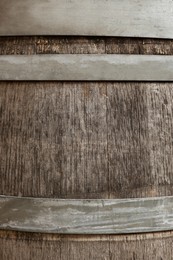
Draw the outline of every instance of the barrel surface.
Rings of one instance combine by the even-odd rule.
[[[173,83],[127,82],[51,82],[0,82],[0,194],[10,196],[25,196],[34,197],[82,199],[137,198],[173,195],[173,144],[172,140],[173,110]],[[37,234],[6,231],[0,231],[0,259],[20,260],[27,259],[115,259],[140,259],[160,259],[172,260],[172,254],[173,232],[166,232],[149,234],[117,235],[81,235],[75,236],[69,235]],[[0,37],[0,55],[17,54],[21,55],[52,54],[154,54],[173,55],[173,41],[165,40],[96,37]]]

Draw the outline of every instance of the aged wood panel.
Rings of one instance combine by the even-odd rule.
[[[1,135],[0,148],[0,184],[0,194],[68,198],[119,198],[161,196],[173,195],[172,160],[172,126],[172,83],[98,83],[48,83],[10,83],[0,82],[0,127]],[[69,236],[34,233],[0,231],[0,259],[6,260],[41,259],[86,260],[90,259],[117,260],[154,260],[172,260],[173,251],[173,232],[166,232],[149,234],[100,236],[92,235]],[[98,102],[104,97],[107,101],[107,108],[111,108],[110,115],[105,116],[104,111],[102,120],[96,111],[92,110],[95,118],[90,119],[91,113],[87,113],[86,127],[91,134],[95,125],[94,135],[89,137],[85,136],[85,140],[89,140],[89,147],[85,142],[85,156],[82,161],[87,161],[89,155],[88,171],[85,167],[84,173],[78,172],[73,168],[74,174],[69,173],[69,165],[59,179],[55,163],[50,172],[43,170],[43,159],[48,166],[50,159],[54,154],[53,149],[48,149],[48,157],[44,156],[46,150],[41,145],[50,128],[46,130],[46,125],[53,125],[52,120],[48,121],[47,115],[44,122],[42,115],[40,123],[36,123],[41,114],[46,115],[45,111],[54,112],[55,124],[59,125],[57,118],[59,112],[55,112],[58,107],[57,102],[62,100],[57,98],[59,88],[68,88],[68,96],[73,97],[70,90],[76,85],[76,93],[85,93],[85,102],[89,105],[92,96],[92,103],[99,100],[95,103],[101,104],[99,110],[103,105]],[[0,37],[0,54],[43,54],[50,53],[65,54],[74,53],[78,54],[87,53],[95,54],[99,53],[126,54],[152,54],[173,55],[173,42],[170,40],[88,37],[48,37]],[[134,128],[137,141],[132,145],[133,149],[123,153],[123,159],[126,163],[131,158],[131,166],[129,171],[125,171],[122,163],[118,176],[112,153],[116,156],[122,150],[118,148],[110,152],[113,146],[111,142],[110,131],[113,131],[113,122],[110,126],[111,117],[116,124],[120,123],[119,132],[123,129],[129,131],[130,138],[125,134],[125,142],[121,141],[123,152],[127,143],[131,141],[131,136]],[[93,144],[93,138],[103,136],[102,143],[107,133],[103,133],[99,124],[106,117],[109,123],[103,129],[111,128],[108,133],[109,153],[109,160],[107,160],[108,153],[103,149],[98,151]],[[133,157],[132,153],[136,144],[144,152],[146,165],[140,166],[141,162],[137,154]],[[143,140],[146,136],[145,131],[140,131],[140,124],[136,123],[141,119],[150,127],[147,131],[150,138],[142,148]],[[106,155],[101,157],[99,169],[95,160],[97,153],[102,154],[103,150]],[[151,163],[146,162],[148,147],[152,148],[151,155]],[[92,91],[87,92],[89,88],[95,89],[99,98],[96,99]],[[42,125],[42,130],[38,132],[38,127],[35,127],[37,133],[36,137],[33,125]],[[32,144],[36,142],[38,148],[35,157]],[[64,134],[65,140],[70,133],[70,126]],[[57,103],[52,100],[52,94],[55,90]],[[75,155],[75,149],[73,149],[73,161],[78,165]],[[114,95],[108,103],[107,93]],[[102,91],[97,90],[100,86],[104,86]],[[85,108],[84,112],[85,116],[89,108]],[[69,121],[68,126],[72,125],[74,121]],[[28,129],[22,127],[26,122]],[[125,125],[131,119],[132,124]],[[76,143],[80,150],[80,141]],[[56,104],[51,110],[51,103]],[[82,136],[79,129],[77,135]],[[29,148],[25,154],[25,146]],[[104,173],[98,170],[104,168]],[[69,118],[68,111],[65,118]],[[40,94],[37,99],[37,90]],[[133,169],[136,173],[133,178]],[[66,109],[64,102],[62,108]],[[121,112],[123,119],[123,124],[121,120]],[[62,124],[66,126],[65,119]],[[69,152],[65,146],[66,154]],[[145,92],[145,98],[141,97]],[[83,100],[81,94],[79,100]],[[128,100],[132,93],[132,99]],[[142,118],[138,115],[142,112]],[[48,103],[44,99],[49,99]],[[69,104],[69,108],[74,107]],[[112,142],[116,142],[114,137]],[[50,181],[54,177],[54,182]],[[147,100],[147,104],[143,102]]]
[[[33,37],[0,37],[0,54],[3,55],[18,54],[23,55],[30,54],[105,54],[103,53],[112,54],[135,54],[168,55],[173,55],[173,41],[166,39],[152,39],[130,38],[108,37],[73,37],[63,36],[59,37],[55,36],[41,36]]]
[[[105,53],[105,38],[101,37],[70,37],[66,36],[58,37],[54,36],[30,37],[14,37],[0,37],[0,55],[18,54],[23,55],[30,54],[28,55],[35,54],[100,54]]]
[[[24,0],[26,1],[18,0],[13,1],[7,0],[1,0],[0,5],[1,14],[0,17],[0,35],[85,35],[116,36],[148,37],[167,38],[173,38],[173,21],[172,12],[173,4],[171,0],[156,0],[149,2],[141,0],[133,1],[127,0],[119,1],[110,0],[106,1],[84,0],[79,1],[77,0],[66,1],[62,0],[36,0]]]
[[[50,197],[55,196],[61,198],[118,198],[173,195],[172,182],[172,145],[171,141],[172,107],[172,83],[149,83],[145,84],[141,83],[98,83],[50,83],[9,83],[1,82],[1,91],[1,131],[1,172],[0,176],[1,180],[0,193],[9,195],[40,196]],[[4,54],[63,53],[112,53],[173,54],[172,41],[168,40],[130,39],[113,38],[55,37],[12,37],[4,38],[0,37],[0,53]],[[64,140],[69,139],[68,143],[76,143],[75,147],[71,148],[71,153],[65,145],[63,159],[59,157],[61,161],[67,162],[65,170],[61,172],[55,157],[55,151],[49,147],[47,151],[50,156],[46,156],[46,150],[41,146],[46,132],[50,132],[46,125],[51,125],[56,136],[55,146],[57,150],[62,150],[58,137],[57,124],[60,129],[61,114],[58,103],[62,101],[58,91],[59,87],[61,93],[66,90],[63,95],[69,96],[71,101],[79,93],[78,99],[81,105],[83,101],[89,106],[83,106],[83,114],[85,119],[85,126],[88,131],[85,135],[85,140],[81,144],[82,136],[81,123],[75,126],[76,130],[79,126],[78,137],[74,140],[71,136],[70,128],[65,125],[73,125],[74,119],[79,114],[73,111],[73,105],[68,104],[68,110],[65,98],[61,106],[66,113],[62,125]],[[131,137],[135,126],[138,139],[138,142],[133,144],[133,149],[128,149],[128,153],[123,152],[123,162],[117,170],[116,163],[118,154],[125,150],[126,144],[130,148]],[[152,149],[148,148],[149,140],[145,133],[149,131],[147,126],[149,121],[153,121],[152,136],[156,136],[151,141],[154,145]],[[162,161],[155,160],[154,166],[147,154],[159,155],[154,146],[160,147]],[[42,125],[40,118],[46,115],[46,110],[50,110],[50,114],[54,114],[55,122],[49,121],[50,117],[46,116]],[[145,155],[142,167],[139,153],[133,153],[136,145]],[[142,119],[146,125],[146,131],[141,131],[136,122]],[[115,136],[119,136],[122,150],[116,149]],[[40,125],[42,130],[38,132],[39,140],[34,133],[34,125]],[[77,160],[77,154],[84,146],[84,152],[81,161]],[[112,120],[120,126],[118,131],[114,132]],[[53,158],[53,167],[47,171],[44,165],[51,165],[51,158]],[[23,144],[22,133],[30,138]],[[95,137],[102,146],[95,146],[93,142]],[[33,152],[33,142],[37,148],[37,158]],[[127,128],[126,135],[122,136],[119,132]],[[162,153],[161,147],[166,144],[166,153]],[[160,115],[155,115],[155,107],[158,107]],[[97,155],[101,155],[101,159],[96,161]],[[46,142],[51,143],[49,134]],[[148,107],[150,112],[151,118],[148,118]],[[75,168],[84,169],[82,173]],[[65,118],[71,118],[67,124]],[[132,124],[126,127],[130,119]],[[107,150],[109,142],[109,160]],[[67,161],[69,151],[71,159]],[[86,169],[85,165],[88,159],[89,163]],[[36,171],[39,171],[39,181],[37,176]],[[120,121],[122,112],[124,120]],[[136,178],[132,178],[134,170]],[[125,170],[124,165],[131,169]],[[27,124],[27,130],[22,126]],[[165,127],[164,135],[161,129]],[[107,92],[109,92],[109,103],[108,101]],[[96,103],[100,105],[98,111]],[[112,141],[110,135],[113,130]],[[19,147],[17,153],[15,147]],[[37,90],[40,94],[38,99]],[[90,133],[89,140],[87,133]],[[76,90],[74,95],[74,85]],[[89,107],[94,107],[91,111]],[[99,109],[104,108],[104,112]],[[108,115],[105,110],[109,110]],[[18,123],[22,125],[20,129]],[[170,131],[166,131],[167,126]],[[52,177],[55,181],[51,182]],[[108,133],[108,142],[106,138]],[[92,121],[90,118],[92,113]]]
[[[61,235],[53,234],[29,233],[5,231],[0,231],[0,255],[1,259],[20,260],[26,259],[39,260],[45,259],[46,260],[74,260],[78,259],[85,260],[91,259],[104,260],[145,260],[143,259],[152,260],[162,260],[160,259],[172,260],[173,250],[172,243],[173,245],[173,232],[166,232],[150,234],[116,235],[101,235],[103,236],[95,235]]]
[[[111,182],[110,183],[110,190],[113,192],[121,193],[121,195],[129,193],[135,188],[137,188],[135,197],[142,196],[141,192],[144,192],[143,196],[153,196],[157,194],[159,189],[162,193],[170,194],[169,185],[172,184],[172,173],[173,169],[172,156],[172,120],[173,106],[172,101],[173,97],[172,84],[165,83],[165,84],[160,83],[146,84],[141,83],[125,84],[113,84],[107,88],[107,93],[108,97],[107,104],[108,118],[107,116],[108,130],[108,144],[109,174]],[[162,190],[164,185],[166,190]],[[158,187],[153,189],[152,186]],[[158,188],[162,185],[162,188]]]
[[[53,55],[29,55],[0,55],[0,80],[29,80],[48,81],[52,80],[67,81],[173,81],[173,77],[172,73],[173,67],[173,56],[149,55],[106,55],[108,54],[78,55],[73,54],[65,55]]]
[[[1,90],[1,150],[1,171],[0,178],[1,182],[0,193],[9,195],[40,196],[66,198],[118,198],[173,195],[172,182],[172,145],[171,141],[172,109],[172,83],[144,83],[108,83],[104,84],[88,83],[34,83],[9,83],[1,82],[0,86]],[[173,46],[170,40],[157,40],[143,39],[137,40],[131,39],[109,38],[59,37],[0,37],[0,54],[66,53],[115,53],[169,54],[173,54]],[[74,119],[79,116],[73,105],[81,107],[83,100],[83,114],[87,131],[83,143],[83,136],[81,128],[82,123],[76,124]],[[55,144],[51,141],[52,137],[48,134],[47,141],[47,151],[42,145],[49,130],[48,125],[53,128],[52,132],[56,133]],[[55,155],[55,150],[64,153],[60,159],[65,168],[62,172]],[[63,140],[68,139],[64,150],[58,138],[60,130],[56,128],[63,129]],[[71,129],[75,122],[78,133],[77,137],[71,138]],[[66,115],[63,120],[59,119],[62,113],[58,104],[59,102]],[[116,136],[120,138],[121,149],[116,147],[117,143]],[[72,101],[75,95],[78,95],[79,105]],[[61,104],[60,92],[62,97],[67,95],[68,105],[65,99]],[[83,151],[81,161],[77,160],[79,152]],[[119,154],[123,154],[123,164],[117,163],[121,158]],[[96,147],[94,138],[103,145]],[[133,154],[135,147],[143,152]],[[22,136],[30,136],[24,144]],[[114,125],[120,125],[117,132],[114,132]],[[147,130],[141,131],[139,121],[143,121],[142,128]],[[137,142],[133,143],[132,135],[138,138]],[[55,120],[46,115],[47,109]],[[43,165],[50,165],[53,161],[53,166],[47,168]],[[75,147],[71,148],[71,143],[75,143]],[[166,153],[162,153],[162,148],[165,148]],[[144,155],[141,163],[141,153]],[[134,171],[136,178],[132,178]],[[96,159],[99,154],[101,159]],[[148,129],[150,122],[152,127]],[[156,151],[160,148],[160,154]],[[35,148],[36,154],[32,153]],[[125,135],[120,134],[122,130]],[[93,107],[90,113],[90,106]],[[157,108],[158,113],[154,114]],[[40,132],[37,126],[41,127]],[[132,144],[133,149],[129,150]],[[55,149],[50,148],[54,145]],[[128,154],[126,147],[128,145]],[[37,132],[35,136],[35,128]],[[51,181],[52,177],[55,181]]]
[[[92,193],[99,197],[108,191],[107,160],[107,135],[106,112],[106,97],[105,93],[106,89],[103,84],[93,83],[88,84],[54,83],[17,83],[9,84],[0,82],[0,107],[1,114],[0,143],[0,166],[1,170],[0,179],[0,194],[9,193],[13,195],[14,189],[16,195],[19,194],[35,196],[70,196],[92,196]]]
[[[6,197],[0,196],[0,229],[34,232],[69,234],[117,234],[140,233],[173,230],[173,197],[146,198],[136,199],[106,200],[68,200],[32,198]]]
[[[0,194],[12,195],[57,197],[62,198],[118,198],[172,195],[173,191],[172,187],[173,179],[172,171],[173,167],[172,158],[173,154],[172,141],[173,83],[70,83],[44,82],[36,83],[32,82],[8,83],[0,82],[0,109],[1,113],[0,144]]]

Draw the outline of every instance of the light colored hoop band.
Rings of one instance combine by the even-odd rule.
[[[61,234],[115,234],[138,233],[152,232],[173,230],[173,197],[144,198],[130,199],[91,200],[79,200],[40,198],[25,198],[0,196],[0,229],[9,230],[13,230],[29,232],[56,233]]]
[[[0,36],[15,35],[77,35],[100,36],[150,37],[155,38],[173,38],[173,2],[170,0],[155,0],[151,1],[137,0],[134,1],[128,0],[60,0],[0,0]]]
[[[0,55],[0,80],[38,81],[49,81],[53,80],[62,81],[173,81],[173,56],[151,55],[99,55],[67,54],[57,55]]]

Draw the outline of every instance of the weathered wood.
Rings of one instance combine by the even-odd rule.
[[[130,38],[108,37],[71,37],[63,36],[59,37],[53,36],[41,36],[33,37],[0,37],[0,55],[14,55],[19,54],[23,55],[40,54],[106,54],[135,54],[168,55],[173,55],[173,41],[166,39],[152,39]]]
[[[89,55],[72,55],[31,55],[29,56],[25,55],[0,55],[0,80],[22,80],[49,81],[53,80],[66,81],[173,81],[173,57],[171,56],[137,55]]]
[[[0,82],[0,194],[40,197],[77,198],[128,198],[173,195],[173,161],[172,133],[173,89],[172,83],[91,83],[29,82]],[[172,259],[173,251],[173,232],[166,232],[134,235],[81,235],[77,236],[0,231],[0,259],[7,260],[21,260],[25,259],[40,260],[44,259],[83,260],[93,259],[114,260],[135,260]],[[173,55],[173,41],[169,40],[92,37],[56,37],[0,37],[0,54],[74,54],[95,54],[99,53],[124,54],[150,54]],[[78,106],[82,112],[79,117]],[[84,124],[86,132],[81,129]],[[116,138],[120,138],[119,142]],[[123,163],[119,163],[121,159]]]
[[[0,173],[0,194],[11,193],[8,195],[19,194],[36,196],[80,197],[82,193],[85,196],[104,196],[108,189],[107,162],[107,135],[106,112],[106,97],[105,93],[106,89],[104,84],[92,83],[77,83],[48,83],[17,83],[9,84],[0,82],[0,106],[1,116],[0,139]]]
[[[0,195],[0,229],[1,229],[35,232],[69,234],[120,234],[137,233],[173,230],[173,197],[147,198],[136,199],[106,200],[62,200],[54,199],[32,198],[6,197]]]
[[[127,235],[101,235],[103,236],[95,235],[61,235],[53,234],[31,233],[18,232],[4,231],[0,231],[0,257],[4,260],[21,260],[25,259],[40,260],[44,259],[47,260],[74,260],[78,259],[83,260],[95,259],[102,260],[132,260],[130,259],[145,260],[161,259],[172,260],[173,250],[172,244],[173,240],[173,232],[152,233]]]
[[[173,195],[172,160],[171,126],[172,122],[172,102],[173,98],[172,83],[98,83],[33,83],[10,83],[0,82],[1,125],[0,144],[0,194],[12,195],[35,196],[67,198],[119,198]],[[114,38],[54,37],[0,37],[0,54],[7,54],[60,53],[64,54],[73,53],[103,53],[164,54],[173,54],[173,44],[171,40],[129,39]],[[82,111],[82,116],[78,117],[78,111]],[[72,128],[77,134],[71,135]],[[118,143],[114,136],[120,138]],[[53,142],[52,138],[53,132],[55,136]],[[138,124],[142,120],[142,127]],[[142,151],[135,154],[134,151]],[[118,164],[121,159],[123,163]],[[155,108],[158,112],[155,115]],[[135,142],[132,141],[135,135]],[[151,139],[152,141],[148,148]]]
[[[73,0],[69,1],[59,0],[35,0],[24,0],[26,1],[18,0],[13,1],[7,0],[1,0],[0,5],[0,35],[87,35],[116,36],[148,37],[167,38],[173,38],[173,21],[172,12],[173,4],[171,0],[155,0],[149,3],[142,0],[132,1],[128,0],[120,1],[109,0],[107,1],[103,0],[99,1],[91,0]]]
[[[66,36],[62,37],[49,36],[39,37],[40,36],[34,37],[9,37],[0,37],[0,55],[19,54],[30,54],[28,55],[35,54],[100,54],[105,53],[105,38],[99,37],[70,37]]]
[[[173,165],[172,158],[173,154],[172,139],[173,83],[84,83],[32,82],[8,83],[0,82],[0,109],[1,113],[0,142],[0,194],[11,195],[18,195],[39,197],[80,198],[121,198],[169,195],[173,195],[173,177],[172,173]]]

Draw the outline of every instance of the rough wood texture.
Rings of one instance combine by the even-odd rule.
[[[173,232],[166,232],[150,234],[118,235],[107,235],[98,236],[94,235],[90,236],[82,235],[78,236],[56,235],[32,233],[8,232],[0,231],[0,257],[4,260],[43,260],[78,260],[76,259],[85,260],[154,260],[172,260],[173,252]]]
[[[68,198],[123,198],[164,196],[173,195],[172,129],[173,119],[173,87],[172,83],[57,83],[53,82],[27,83],[10,83],[0,82],[0,194],[9,195]],[[172,232],[143,235],[99,236],[63,236],[8,232],[0,232],[0,256],[1,260],[59,259],[78,259],[87,260],[91,259],[130,260],[172,260],[173,236]],[[0,54],[19,54],[74,53],[79,54],[86,53],[156,54],[173,55],[173,41],[165,40],[111,38],[57,37],[0,37]]]
[[[0,25],[0,35],[85,35],[116,36],[146,37],[161,38],[173,38],[173,23],[172,12],[173,4],[171,0],[154,0],[151,2],[146,2],[142,0],[131,1],[129,0],[101,0],[97,1],[93,0],[29,0],[17,0],[13,1],[7,0],[0,0]]]
[[[11,193],[35,196],[49,196],[68,197],[82,196],[87,197],[91,193],[95,193],[95,196],[100,197],[102,192],[108,192],[107,157],[107,146],[106,103],[105,86],[92,83],[88,84],[56,83],[17,83],[14,84],[0,83],[0,93],[2,118],[0,131],[1,143],[1,176],[1,194]]]
[[[14,195],[68,198],[96,198],[139,197],[163,195],[172,195],[172,185],[173,181],[172,168],[172,117],[173,83],[168,83],[67,83],[6,83],[0,82],[0,105],[1,117],[0,140],[1,144],[0,153],[0,183],[0,194]]]
[[[10,83],[0,82],[0,109],[1,113],[0,154],[0,194],[42,197],[75,198],[119,198],[173,195],[172,158],[172,134],[171,130],[172,120],[172,83],[81,83],[57,83],[53,82],[47,83],[43,82],[37,83]],[[53,37],[10,37],[4,38],[0,37],[0,54],[72,53],[108,53],[173,54],[173,43],[169,40],[162,41],[146,39],[140,40],[115,38]]]
[[[11,80],[24,81],[51,81],[55,80],[60,81],[145,81],[149,82],[154,81],[173,81],[173,77],[172,73],[173,69],[173,56],[153,55],[132,55],[120,54],[122,55],[112,54],[109,55],[105,54],[62,54],[48,54],[46,55],[0,55],[0,80],[13,81]]]
[[[56,199],[30,198],[8,197],[0,196],[0,229],[11,230],[34,232],[67,234],[119,234],[140,233],[173,230],[173,197],[146,198],[136,199],[102,200],[62,200]]]
[[[34,54],[105,54],[103,53],[112,54],[134,54],[173,55],[173,40],[153,39],[142,39],[126,38],[104,37],[65,37],[45,36],[36,37],[0,37],[0,55],[21,54],[19,55]]]

